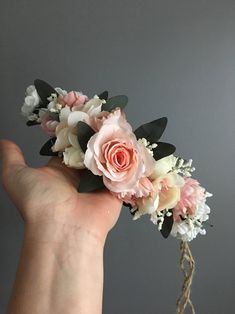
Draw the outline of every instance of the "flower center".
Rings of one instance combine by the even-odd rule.
[[[113,141],[110,141],[104,148],[104,156],[108,167],[110,167],[116,172],[126,171],[127,170],[131,167],[133,159],[133,149],[128,147],[125,143]]]

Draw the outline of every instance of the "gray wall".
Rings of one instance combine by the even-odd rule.
[[[234,231],[235,211],[234,205],[235,151],[234,146],[235,122],[235,1],[196,0],[108,1],[50,1],[2,0],[0,14],[1,49],[0,70],[2,80],[0,85],[1,111],[0,137],[14,140],[21,146],[30,165],[43,165],[46,160],[37,153],[47,137],[37,127],[28,129],[19,113],[24,95],[25,87],[32,83],[34,78],[41,78],[56,86],[83,91],[90,96],[107,88],[113,95],[123,93],[129,96],[128,118],[134,127],[158,117],[167,116],[170,121],[163,140],[175,143],[178,155],[194,159],[196,170],[195,175],[214,196],[209,202],[212,209],[210,220],[214,227],[208,227],[208,236],[200,236],[190,244],[198,266],[193,285],[193,298],[198,314],[234,313],[235,273]],[[105,255],[104,313],[167,314],[174,313],[176,299],[180,290],[182,278],[178,265],[179,251],[179,242],[172,238],[165,241],[146,217],[133,223],[129,211],[123,209],[119,222],[108,238]],[[22,240],[23,226],[20,216],[1,187],[0,250],[0,312],[4,313],[15,274]]]

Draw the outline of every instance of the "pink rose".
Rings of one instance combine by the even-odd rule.
[[[67,95],[63,96],[61,95],[60,94],[58,98],[60,103],[65,106],[66,105],[72,108],[76,106],[76,107],[80,107],[85,104],[85,103],[88,99],[88,97],[82,94],[78,94],[78,93],[74,91],[70,91]]]
[[[180,221],[180,215],[184,216],[185,214],[194,215],[196,210],[197,205],[205,198],[205,189],[201,187],[198,181],[196,180],[191,178],[187,178],[184,184],[181,189],[180,194],[180,199],[173,211],[175,221],[178,222]]]
[[[103,176],[103,180],[105,185],[110,191],[118,193],[131,192],[135,187],[140,178],[148,176],[151,172],[155,161],[142,144],[138,142],[134,134],[130,125],[126,120],[119,109],[109,114],[98,131],[90,138],[85,155],[84,164],[89,169],[96,175]]]
[[[44,132],[48,134],[49,136],[53,137],[55,136],[55,132],[56,128],[59,123],[58,121],[53,120],[49,117],[50,116],[46,114],[46,115],[43,116],[41,120],[41,126]]]
[[[148,197],[152,197],[154,192],[154,188],[150,180],[146,177],[141,177],[136,183],[133,189],[128,192],[116,193],[112,193],[115,195],[121,200],[124,202],[132,205],[132,207],[138,207],[137,202],[144,202]]]

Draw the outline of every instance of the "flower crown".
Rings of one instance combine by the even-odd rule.
[[[212,195],[200,186],[199,182],[191,177],[191,173],[195,170],[192,166],[192,160],[187,160],[174,156],[175,147],[171,144],[159,141],[167,125],[167,118],[163,117],[142,125],[134,131],[127,121],[123,110],[129,100],[126,95],[120,95],[109,98],[107,91],[89,98],[80,92],[72,91],[68,92],[59,88],[54,88],[44,81],[38,79],[27,88],[24,103],[21,109],[22,114],[26,117],[28,126],[39,125],[51,137],[40,150],[40,155],[55,156],[63,157],[63,162],[66,166],[78,169],[84,169],[81,173],[81,179],[78,188],[78,192],[91,192],[105,187],[128,207],[135,220],[146,214],[150,215],[150,219],[166,239],[170,235],[189,242],[199,234],[205,234],[204,223],[209,217],[210,209],[206,203],[206,198]]]

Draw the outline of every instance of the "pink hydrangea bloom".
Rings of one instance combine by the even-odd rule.
[[[173,211],[175,221],[178,222],[180,221],[180,215],[184,216],[186,214],[193,216],[195,214],[197,206],[205,197],[205,190],[204,188],[200,186],[199,182],[197,180],[190,178],[185,179],[185,183],[182,187],[180,193],[180,200],[175,207]]]

